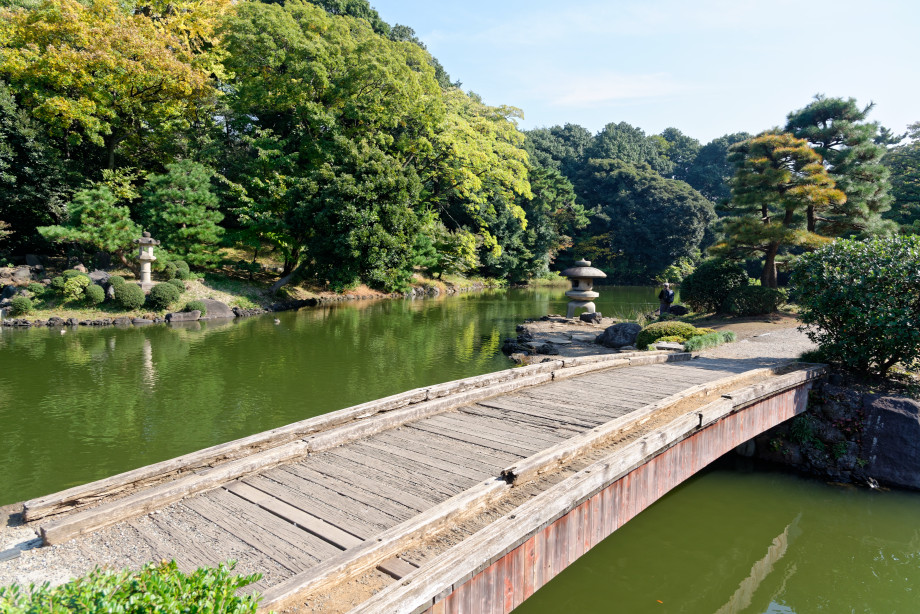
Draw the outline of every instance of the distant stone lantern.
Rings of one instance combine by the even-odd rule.
[[[139,284],[146,294],[154,285],[151,278],[151,263],[157,259],[153,254],[153,247],[160,244],[160,242],[152,238],[150,232],[144,231],[140,239],[135,239],[134,242],[139,244],[139,254],[141,279]]]
[[[606,278],[606,274],[598,269],[591,267],[591,262],[586,260],[580,260],[575,263],[575,267],[564,270],[561,275],[570,279],[573,288],[565,293],[571,300],[567,307],[567,318],[574,318],[576,309],[585,309],[587,313],[596,313],[596,304],[592,301],[600,295],[593,290],[593,279]]]

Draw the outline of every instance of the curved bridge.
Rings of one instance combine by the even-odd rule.
[[[687,477],[731,449],[805,409],[810,382],[824,373],[821,365],[764,366],[754,361],[693,358],[688,354],[641,352],[559,360],[422,388],[265,432],[24,503],[23,516],[48,546],[1,564],[53,569],[61,552],[93,552],[86,569],[70,568],[61,572],[79,576],[96,564],[137,567],[147,561],[174,558],[184,570],[236,558],[238,572],[264,574],[254,589],[264,592],[262,611],[296,605],[301,611],[406,612],[508,612],[574,560]]]

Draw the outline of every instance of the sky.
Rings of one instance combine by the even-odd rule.
[[[909,123],[920,122],[920,3],[916,0],[638,0],[581,1],[507,0],[424,1],[420,0],[370,0],[385,22],[410,26],[463,90],[477,92],[487,104],[518,106],[525,115],[519,125],[524,129],[576,122],[595,133],[608,123],[626,121],[652,135],[672,126],[704,143],[721,135],[741,131],[755,133],[784,124],[787,113],[806,106],[815,94],[856,99],[860,105],[876,104],[868,118],[902,134]]]

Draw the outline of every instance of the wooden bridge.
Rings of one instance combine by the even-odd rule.
[[[50,547],[29,552],[50,562],[64,549],[81,549],[100,564],[138,566],[147,560],[174,559],[186,570],[235,558],[239,573],[261,572],[263,578],[252,588],[263,593],[263,611],[295,606],[301,611],[404,612],[508,612],[590,548],[686,478],[734,447],[804,410],[810,382],[824,373],[821,365],[762,366],[755,361],[694,358],[687,354],[639,352],[558,360],[413,390],[234,441],[23,503],[24,517]]]

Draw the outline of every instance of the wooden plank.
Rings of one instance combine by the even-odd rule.
[[[457,431],[434,424],[429,420],[413,423],[412,427],[421,431],[429,432],[460,441],[472,443],[491,449],[510,452],[522,458],[532,455],[536,450],[536,448],[530,447],[523,447],[519,445],[506,442],[497,442],[493,440],[482,437],[466,435]]]
[[[397,557],[392,557],[380,562],[376,568],[397,580],[398,580],[414,571],[417,567]]]
[[[260,608],[260,612],[280,611],[295,600],[298,595],[318,592],[345,577],[354,576],[405,549],[444,527],[476,513],[485,506],[502,497],[509,487],[500,480],[490,480],[481,483],[409,520],[377,535],[375,539],[364,543],[327,560],[308,572],[302,573],[272,587],[264,593]]]
[[[359,545],[363,540],[332,525],[319,518],[306,513],[284,502],[242,482],[236,481],[224,487],[230,492],[250,502],[316,536],[341,550]]]
[[[464,412],[479,416],[486,416],[500,421],[513,420],[537,427],[557,430],[564,433],[568,436],[585,431],[598,425],[598,422],[584,420],[579,423],[566,419],[562,419],[557,416],[551,417],[518,403],[515,410],[481,405],[477,405],[464,408]]]
[[[455,439],[432,433],[424,432],[414,428],[414,424],[404,426],[400,432],[413,439],[422,438],[434,445],[439,447],[457,451],[472,459],[487,459],[489,463],[500,463],[512,459],[522,458],[522,456],[506,451],[485,447],[471,442],[460,442]]]
[[[506,437],[510,436],[527,440],[542,442],[551,446],[572,433],[560,433],[558,429],[535,427],[513,420],[499,420],[488,416],[471,414],[466,414],[462,416],[452,415],[438,416],[438,423],[454,425],[459,429],[475,433],[481,433],[485,432],[497,434]]]
[[[412,493],[436,503],[456,494],[454,487],[437,482],[432,482],[429,477],[408,472],[402,468],[385,463],[361,453],[349,446],[337,449],[327,453],[333,458],[352,463],[356,471],[366,471],[368,475],[374,475],[374,479],[381,479],[384,483],[392,484],[401,489],[411,489]]]
[[[397,446],[401,446],[406,449],[413,449],[441,461],[454,463],[475,471],[479,474],[492,475],[503,466],[501,462],[494,459],[471,458],[454,447],[450,448],[433,445],[428,437],[414,437],[404,430],[399,433],[388,433],[386,437],[380,437],[382,442]]]
[[[262,475],[257,475],[241,479],[243,482],[276,498],[294,507],[323,520],[328,523],[361,539],[367,539],[387,526],[382,523],[361,516],[349,509],[342,509],[324,500],[314,497],[295,488]]]
[[[585,416],[559,411],[550,411],[545,405],[541,406],[518,398],[499,398],[481,402],[474,406],[470,406],[467,411],[480,411],[485,408],[499,412],[504,412],[526,416],[535,421],[541,421],[554,422],[560,425],[560,428],[569,428],[576,430],[592,428],[605,420],[598,416]]]
[[[376,509],[391,517],[401,521],[415,514],[419,511],[396,501],[387,498],[377,492],[369,492],[355,487],[339,477],[334,478],[315,471],[303,462],[295,466],[285,466],[279,467],[280,470],[288,472],[309,483],[313,483],[321,487],[332,490],[352,500],[357,501]]]
[[[388,465],[388,469],[401,471],[407,474],[412,474],[432,480],[439,484],[442,490],[446,490],[452,494],[459,492],[477,481],[476,478],[465,476],[427,465],[423,465],[391,452],[381,450],[362,443],[352,445],[355,452],[367,457],[375,459],[381,463]]]
[[[425,453],[402,447],[397,443],[374,440],[363,440],[362,444],[388,454],[395,455],[412,462],[441,471],[477,481],[489,476],[487,471],[471,469],[462,464],[452,463]]]
[[[465,437],[475,437],[496,444],[513,445],[524,450],[534,450],[542,448],[546,438],[539,436],[531,436],[531,434],[515,428],[513,424],[509,424],[506,428],[502,425],[487,424],[483,421],[475,425],[471,421],[454,421],[443,419],[439,416],[425,421],[425,425],[430,425],[457,433]]]

